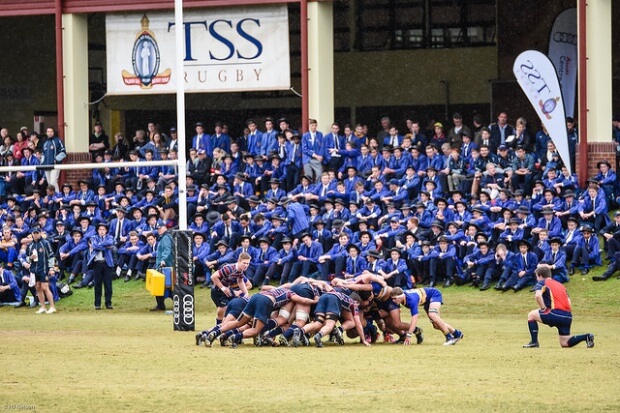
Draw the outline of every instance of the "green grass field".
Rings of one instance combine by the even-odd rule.
[[[611,279],[603,283],[593,283],[590,275],[584,280],[576,274],[567,286],[573,300],[573,333],[595,332],[597,345],[591,350],[583,344],[571,349],[559,348],[556,331],[542,326],[539,349],[522,349],[528,338],[526,312],[536,307],[531,292],[481,292],[468,287],[454,287],[444,290],[443,318],[464,331],[466,338],[453,347],[442,346],[443,336],[432,329],[426,318],[421,322],[426,339],[423,345],[406,347],[380,343],[368,349],[351,341],[341,348],[330,343],[323,348],[258,348],[247,344],[237,349],[195,347],[193,332],[173,332],[171,315],[147,312],[155,304],[140,282],[114,281],[114,311],[94,311],[92,304],[93,290],[76,290],[73,296],[59,301],[57,315],[36,315],[31,308],[0,308],[0,354],[1,366],[0,409],[18,408],[49,412],[180,411],[371,411],[570,411],[620,411],[620,280]],[[213,326],[214,308],[206,290],[197,289],[197,329]]]

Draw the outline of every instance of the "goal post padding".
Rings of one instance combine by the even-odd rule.
[[[173,288],[173,325],[175,331],[195,331],[195,301],[194,296],[195,278],[193,270],[192,243],[192,231],[184,230],[174,230],[172,233],[174,248],[174,262],[175,280]]]

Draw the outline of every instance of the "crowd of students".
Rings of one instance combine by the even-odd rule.
[[[534,269],[547,265],[554,279],[566,283],[577,269],[586,275],[590,268],[608,259],[613,270],[620,241],[620,213],[612,221],[607,214],[616,202],[617,180],[609,162],[598,162],[599,173],[582,188],[557,155],[554,144],[543,129],[531,137],[526,120],[520,117],[513,128],[504,112],[494,122],[486,128],[477,114],[469,128],[457,112],[450,128],[434,121],[426,132],[417,120],[407,118],[403,135],[396,124],[383,117],[380,132],[370,138],[365,125],[331,125],[329,132],[321,133],[311,118],[308,131],[300,135],[285,119],[266,119],[262,129],[256,120],[248,120],[243,136],[231,139],[224,124],[217,122],[210,132],[201,121],[195,125],[195,135],[188,140],[187,211],[194,241],[193,256],[196,277],[203,286],[214,288],[210,276],[226,264],[235,263],[244,252],[251,256],[245,275],[250,288],[276,283],[285,284],[304,277],[328,281],[333,278],[352,279],[366,273],[382,277],[388,287],[408,289],[427,284],[431,288],[455,284],[517,291],[535,284]],[[43,175],[20,176],[16,186],[17,172],[4,174],[0,260],[4,265],[1,301],[23,304],[29,288],[38,296],[29,284],[31,257],[25,253],[36,228],[51,247],[50,292],[57,298],[59,294],[55,281],[65,278],[76,288],[96,286],[110,278],[143,279],[146,269],[158,266],[157,246],[160,233],[178,224],[178,172],[176,166],[152,167],[143,161],[177,158],[178,144],[175,127],[166,134],[151,122],[146,131],[138,131],[131,140],[118,133],[112,143],[98,123],[88,145],[94,161],[103,164],[87,178],[55,188]],[[111,258],[98,256],[92,239],[101,229],[111,240]],[[13,148],[28,134],[30,148],[43,147],[47,138],[21,130]],[[109,267],[103,280],[95,280],[91,258]],[[15,156],[10,149],[12,140],[6,130],[1,151],[5,160]],[[578,138],[573,120],[566,120],[572,142]],[[125,168],[106,168],[106,162],[127,161]],[[604,241],[599,249],[599,233]]]

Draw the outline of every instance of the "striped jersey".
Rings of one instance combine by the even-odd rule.
[[[335,291],[331,291],[326,294],[331,294],[336,296],[339,300],[339,304],[342,310],[351,312],[354,316],[358,314],[359,309],[358,308],[358,304],[349,296],[341,292]]]
[[[288,288],[278,288],[276,289],[270,290],[259,293],[261,294],[273,298],[274,302],[274,309],[280,308],[284,306],[290,302],[292,296],[296,294]]]
[[[220,274],[220,281],[224,287],[236,287],[240,284],[243,283],[244,273],[238,270],[236,264],[229,264],[221,267],[218,271]]]

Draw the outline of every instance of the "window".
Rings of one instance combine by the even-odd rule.
[[[350,0],[334,2],[334,43],[335,51],[361,50],[359,51],[462,47],[493,45],[496,41],[496,0]]]

